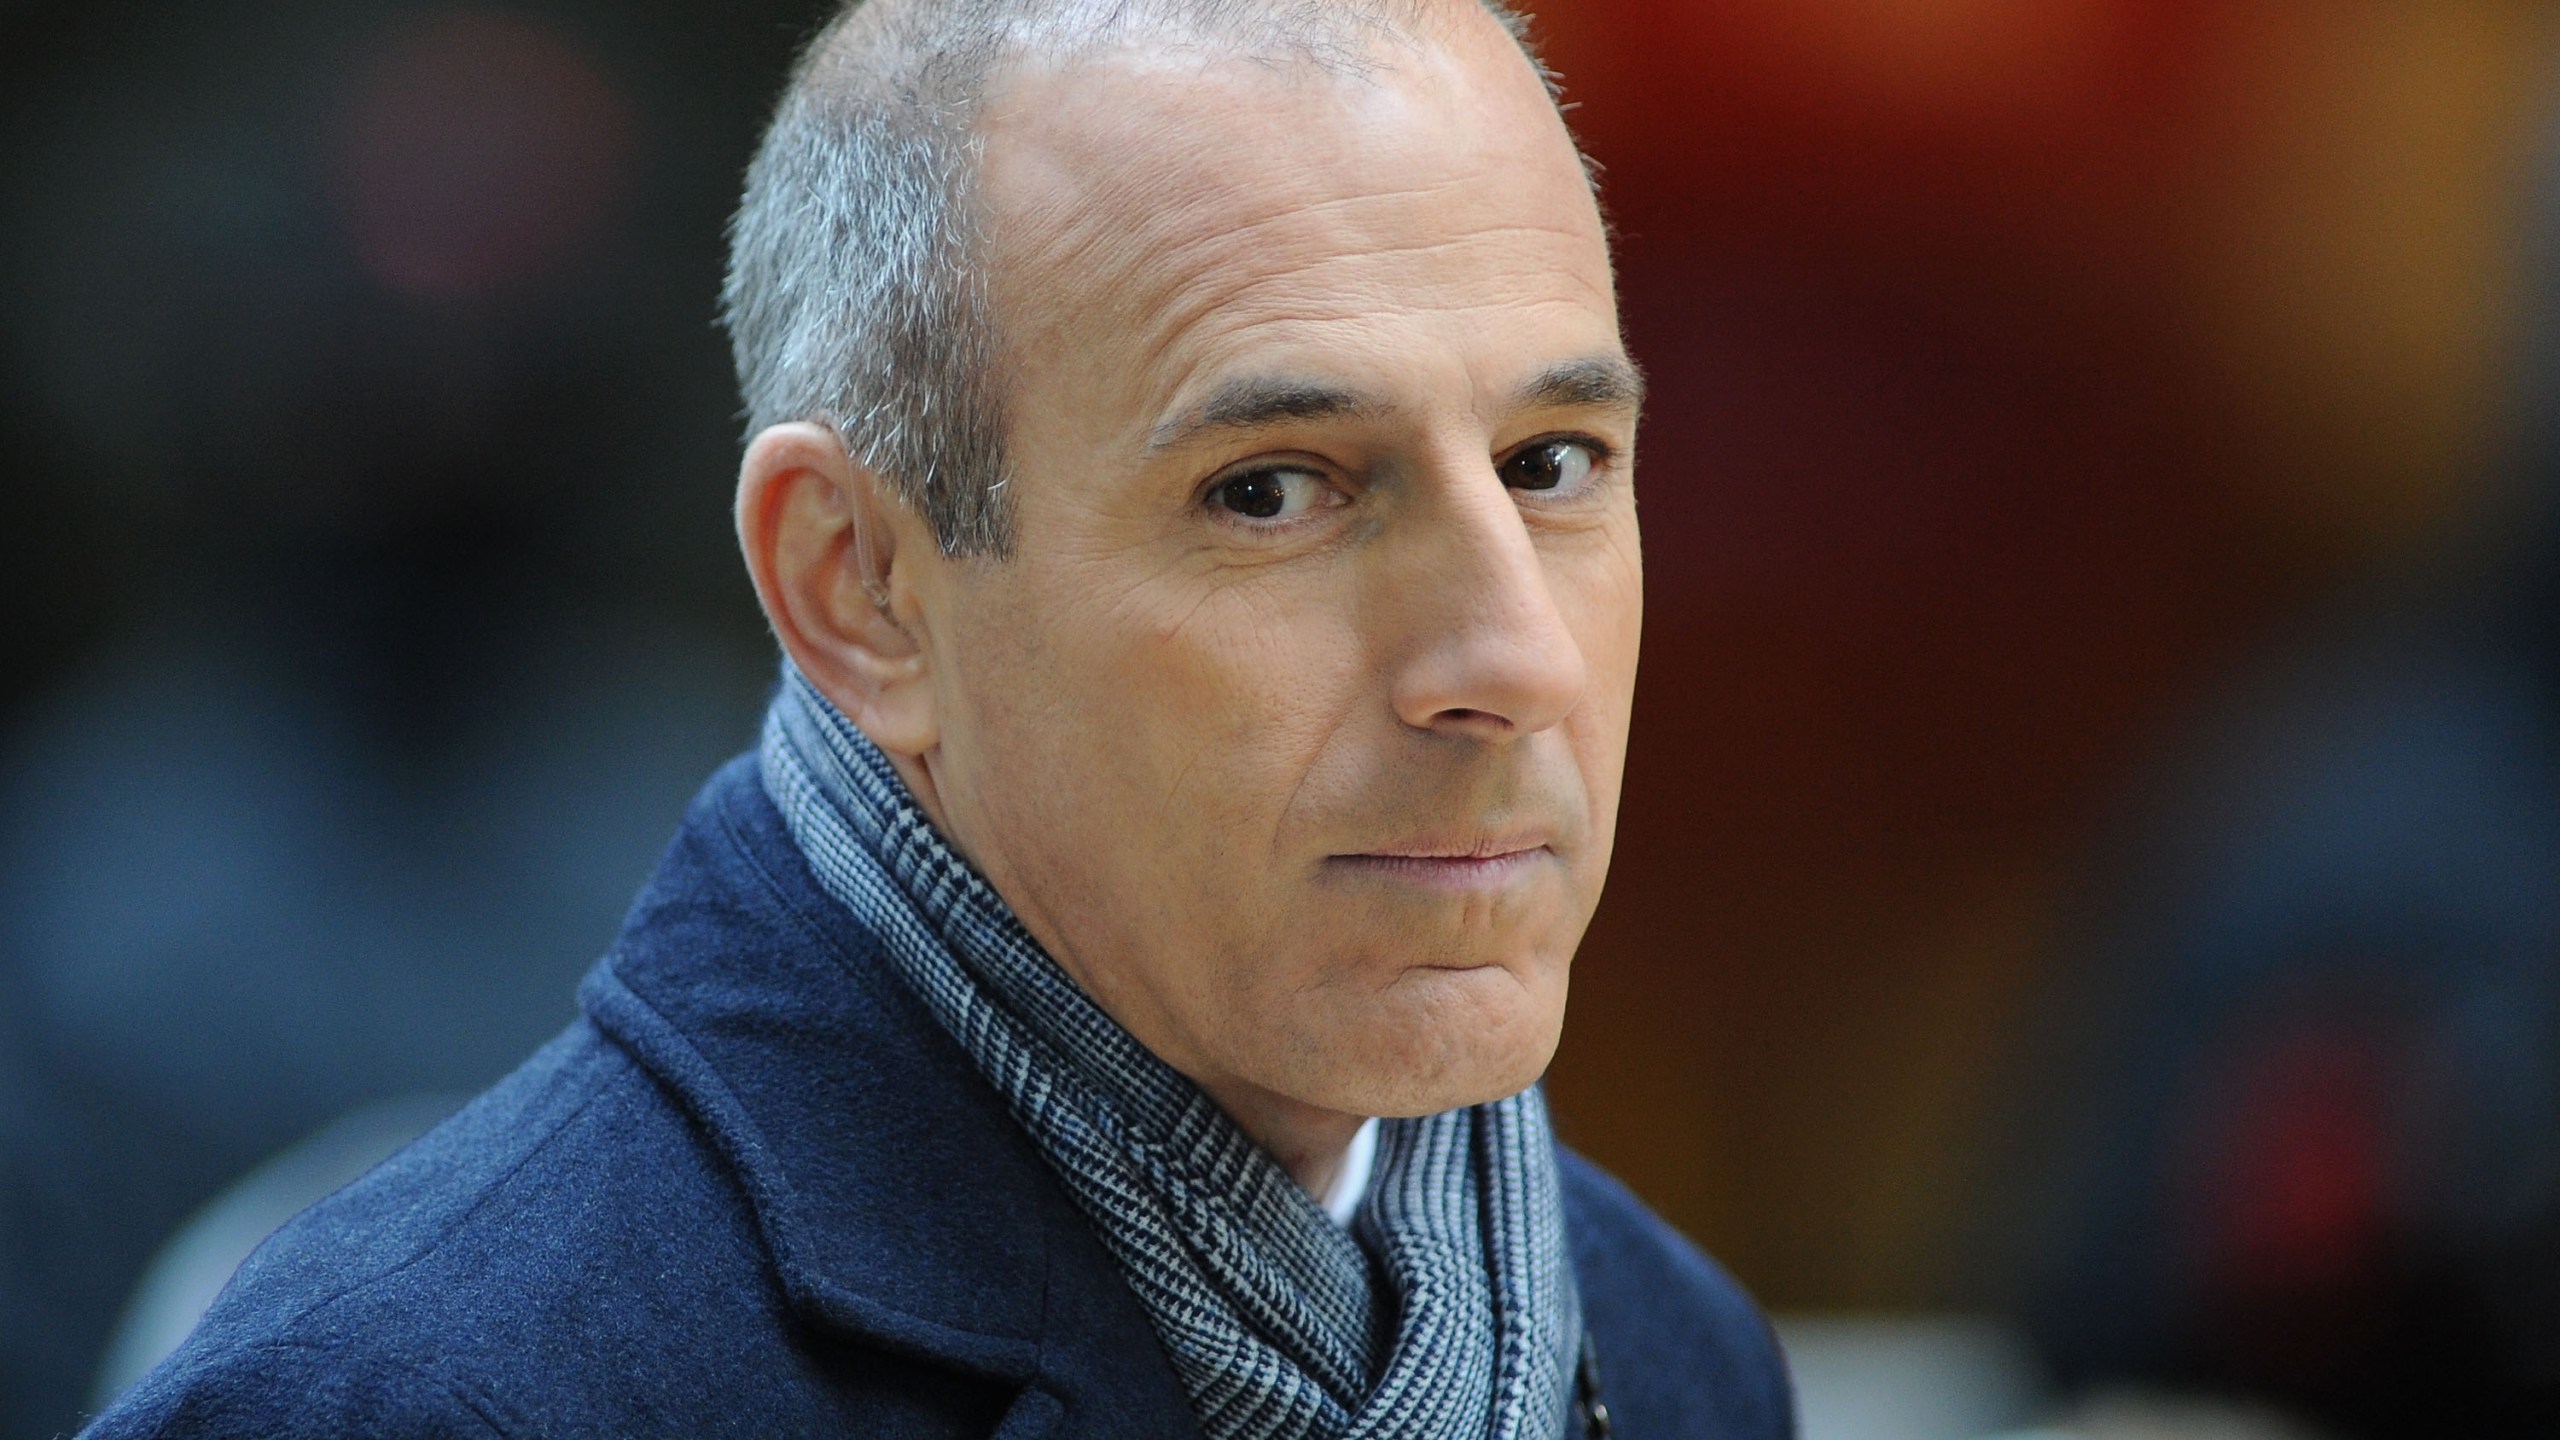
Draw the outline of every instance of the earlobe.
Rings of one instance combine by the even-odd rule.
[[[939,557],[917,522],[876,473],[852,458],[838,437],[824,426],[803,422],[770,427],[751,441],[741,466],[736,517],[741,547],[761,605],[782,647],[804,675],[874,741],[893,755],[921,756],[939,741],[928,650],[922,642],[924,616],[916,590],[916,569]]]

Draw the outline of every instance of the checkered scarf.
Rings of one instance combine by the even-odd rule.
[[[1550,1440],[1563,1435],[1581,1324],[1564,1238],[1554,1147],[1540,1092],[1381,1127],[1371,1187],[1351,1230],[1338,1225],[1206,1095],[1103,1013],[1038,946],[987,882],[940,840],[881,752],[789,666],[766,722],[761,753],[763,780],[823,887],[848,908],[998,1091],[1089,1218],[1157,1332],[1209,1439]]]

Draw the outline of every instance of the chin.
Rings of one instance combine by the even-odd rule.
[[[1469,969],[1419,968],[1406,974],[1387,996],[1374,999],[1345,1021],[1331,1043],[1308,1047],[1330,1061],[1308,1077],[1300,1098],[1339,1112],[1383,1116],[1426,1115],[1501,1099],[1529,1087],[1544,1073],[1556,1049],[1563,1015],[1563,979],[1529,984],[1507,967],[1488,965]]]

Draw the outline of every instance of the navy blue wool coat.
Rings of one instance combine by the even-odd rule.
[[[247,1261],[191,1339],[93,1425],[93,1436],[523,1436],[1198,1437],[1184,1394],[1143,1313],[1088,1223],[973,1065],[812,877],[747,760],[723,769],[697,800],[618,941],[581,988],[582,1018],[499,1085],[383,1166],[288,1224]],[[1605,1399],[1621,1440],[1772,1440],[1792,1433],[1791,1393],[1769,1330],[1734,1282],[1606,1175],[1568,1152],[1561,1167],[1568,1233]]]

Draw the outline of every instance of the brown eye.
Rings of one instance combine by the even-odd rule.
[[[1279,520],[1292,518],[1322,504],[1326,494],[1321,478],[1309,470],[1281,469],[1250,472],[1221,482],[1211,493],[1210,502],[1236,515],[1255,520]]]
[[[1509,488],[1536,491],[1572,491],[1586,482],[1596,460],[1592,446],[1572,439],[1535,442],[1507,458],[1500,467],[1501,480]]]

